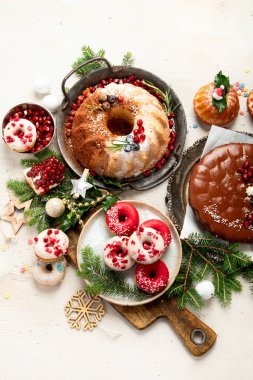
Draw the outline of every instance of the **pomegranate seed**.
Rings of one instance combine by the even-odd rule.
[[[176,132],[172,131],[171,131],[170,135],[172,138],[176,138],[176,134],[177,136]]]
[[[119,84],[120,83],[120,79],[116,78],[115,80],[114,78],[114,83]]]
[[[241,168],[238,168],[237,171],[237,173],[242,174],[246,173],[245,172],[245,170]]]
[[[140,141],[140,140],[139,136],[135,135],[137,136],[134,136],[134,141],[135,143],[139,143]]]
[[[129,81],[134,81],[135,77],[134,79],[134,75],[130,75],[129,77]]]
[[[134,83],[136,86],[140,86],[141,82],[138,78]]]
[[[166,161],[164,158],[162,159],[161,159],[160,163],[161,161],[161,165],[164,165]]]
[[[138,126],[142,126],[143,125],[143,121],[144,120],[141,119],[137,120],[137,124]]]
[[[174,122],[171,118],[171,120],[169,120],[169,125],[171,129],[174,125]]]
[[[253,220],[253,215],[251,212],[250,214],[248,214],[247,218],[251,223]]]
[[[247,229],[249,228],[250,224],[248,220],[245,220],[243,224],[243,227]]]
[[[250,163],[251,162],[247,161],[243,164],[243,168],[246,169],[248,169],[250,167]]]
[[[91,94],[92,93],[96,90],[95,89],[94,87],[90,87],[89,89]]]
[[[102,80],[101,83],[104,87],[105,86],[107,85],[107,81],[106,80]]]
[[[151,171],[149,170],[148,170],[144,172],[144,176],[147,177],[149,177],[151,175]]]
[[[119,96],[118,98],[118,102],[121,103],[125,102],[124,101],[124,97],[123,96]]]
[[[162,167],[162,165],[160,161],[158,163],[157,161],[156,168],[158,170],[160,170]]]
[[[174,116],[174,112],[169,112],[171,113],[167,116],[170,118],[173,118]]]
[[[173,151],[175,149],[174,145],[170,145],[170,143],[168,147],[170,151]]]
[[[113,82],[113,78],[109,78],[108,81],[108,83],[112,83]]]
[[[248,171],[247,175],[248,173],[248,177],[251,177],[249,178],[253,177],[253,171]]]
[[[172,145],[175,144],[175,140],[176,142],[175,138],[172,138],[170,141],[171,146]]]
[[[248,176],[245,172],[242,176],[242,180],[245,182],[249,181],[248,180]]]
[[[138,129],[139,134],[140,134],[144,133],[145,130],[143,126],[140,126]]]
[[[164,154],[165,159],[166,158],[169,158],[170,154],[170,151],[166,151]]]
[[[134,135],[138,135],[139,132],[138,129],[134,129],[133,132]]]
[[[146,136],[143,134],[139,136],[139,140],[141,144],[142,143],[145,141]]]

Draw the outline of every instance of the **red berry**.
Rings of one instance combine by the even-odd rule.
[[[140,141],[140,140],[139,136],[135,135],[137,136],[134,136],[134,141],[135,143],[139,143]]]
[[[149,177],[151,175],[151,171],[149,170],[148,170],[144,172],[144,176],[147,177]]]
[[[134,135],[138,135],[139,132],[138,129],[134,129],[133,132]]]
[[[162,168],[162,165],[160,161],[158,161],[156,165],[156,169],[159,170]]]
[[[176,138],[176,134],[177,136],[176,132],[172,131],[171,132],[170,134],[171,138]]]
[[[141,144],[142,143],[145,141],[146,136],[143,134],[139,136],[139,140]]]
[[[137,124],[138,126],[142,126],[143,125],[143,121],[144,120],[141,119],[137,120]]]
[[[145,130],[143,126],[141,126],[138,128],[139,134],[143,134]]]
[[[169,120],[169,125],[171,129],[174,125],[174,122],[171,118],[171,120]]]
[[[245,220],[243,224],[243,227],[247,229],[249,228],[250,224],[248,220]]]
[[[176,142],[175,138],[172,138],[170,141],[171,146],[172,145],[175,144],[175,140]]]
[[[243,168],[246,169],[248,169],[250,167],[250,163],[251,162],[247,161],[243,164]]]
[[[170,143],[168,147],[170,151],[173,151],[175,149],[174,145],[170,145]]]

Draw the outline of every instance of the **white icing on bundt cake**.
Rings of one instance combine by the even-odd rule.
[[[131,84],[120,84],[112,83],[103,88],[97,88],[94,93],[90,94],[77,111],[73,120],[72,133],[72,143],[74,152],[78,161],[85,167],[96,172],[97,174],[120,179],[138,176],[144,172],[154,167],[156,163],[160,160],[167,149],[170,138],[170,131],[167,117],[160,102],[152,95],[141,87],[137,87]]]

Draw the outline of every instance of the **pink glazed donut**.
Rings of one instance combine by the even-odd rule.
[[[150,219],[141,224],[140,226],[152,228],[159,232],[163,238],[164,242],[166,247],[168,247],[171,241],[171,235],[170,230],[167,224],[160,220],[156,219]]]
[[[137,231],[133,233],[129,240],[128,247],[129,253],[133,260],[139,263],[146,264],[150,264],[155,262],[160,259],[165,249],[165,244],[161,234],[152,228],[140,226]]]
[[[128,252],[128,244],[129,238],[126,236],[115,236],[108,240],[108,241],[104,249],[104,260],[106,265],[110,268],[117,271],[124,271],[130,269],[135,263],[130,256]]]
[[[118,235],[123,235],[130,236],[137,228],[139,224],[139,215],[137,209],[129,203],[125,202],[117,202],[107,211],[106,216],[106,223],[109,229],[113,232]]]

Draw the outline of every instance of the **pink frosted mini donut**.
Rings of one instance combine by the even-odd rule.
[[[118,235],[125,235],[130,236],[137,228],[139,224],[139,215],[137,209],[128,202],[117,202],[107,211],[106,216],[106,223],[109,229],[113,232]]]
[[[3,131],[3,136],[4,140],[11,150],[18,152],[26,152],[30,150],[35,144],[36,140],[36,128],[34,124],[30,121],[26,119],[15,118],[9,122],[6,126]]]
[[[129,240],[128,247],[129,253],[133,260],[139,263],[146,264],[150,264],[156,262],[162,255],[165,249],[165,244],[161,234],[152,228],[140,226],[132,235]]]
[[[170,230],[167,224],[160,220],[156,219],[150,219],[141,224],[140,226],[152,228],[156,230],[156,231],[160,233],[164,241],[166,247],[168,247],[171,241],[171,235]]]
[[[135,263],[129,255],[128,250],[128,244],[129,238],[126,236],[115,236],[108,240],[108,241],[104,249],[104,260],[106,265],[110,268],[117,271],[123,271],[131,268]]]
[[[139,264],[136,268],[135,274],[135,278],[137,286],[142,290],[147,293],[152,294],[159,292],[166,288],[169,280],[169,270],[165,264],[162,260],[158,260],[158,261],[152,264],[146,265]]]
[[[48,286],[52,286],[56,285],[61,282],[64,278],[66,270],[66,261],[64,257],[62,257],[59,261],[55,262],[46,262],[38,259],[34,266],[32,272],[34,278],[39,284]]]
[[[49,262],[53,262],[58,260],[64,255],[68,252],[69,241],[68,237],[65,233],[58,229],[48,229],[43,231],[33,239],[33,244],[34,252],[37,257],[43,261]]]

